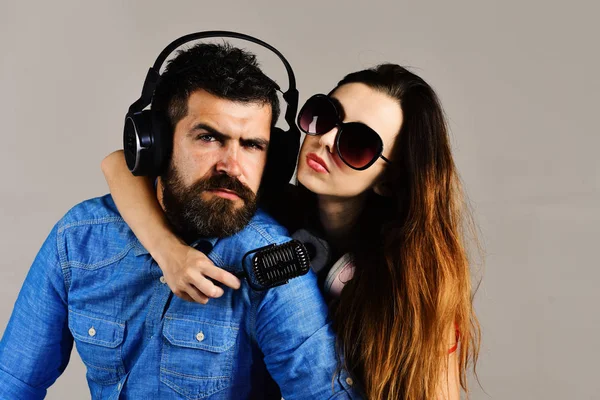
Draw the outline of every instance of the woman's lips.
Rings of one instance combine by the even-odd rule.
[[[314,153],[310,153],[306,155],[307,164],[308,166],[317,172],[322,173],[328,173],[329,171],[326,164],[323,159],[319,157]]]

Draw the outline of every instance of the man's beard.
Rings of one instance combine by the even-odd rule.
[[[189,187],[185,186],[181,177],[175,166],[170,165],[166,173],[161,176],[163,187],[163,202],[167,218],[177,232],[185,240],[190,242],[200,237],[216,237],[220,238],[230,236],[243,229],[248,223],[256,211],[257,207],[257,197],[252,190],[235,178],[225,174],[214,175],[204,179],[199,180]],[[234,201],[213,195],[210,200],[204,200],[201,195],[208,190],[218,190],[225,189],[235,192],[244,203],[241,207],[236,207]]]

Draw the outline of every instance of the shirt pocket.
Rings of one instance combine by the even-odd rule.
[[[78,352],[87,369],[87,378],[99,384],[108,385],[117,383],[125,374],[125,370],[121,353],[125,328],[125,324],[115,321],[109,320],[105,317],[86,315],[69,310],[69,328],[75,340]]]
[[[163,331],[164,340],[161,361],[161,382],[186,398],[191,400],[204,398],[230,386],[234,351],[239,329],[237,325],[222,322],[210,321],[199,321],[173,318],[166,316]]]

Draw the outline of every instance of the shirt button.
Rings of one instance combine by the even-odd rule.
[[[354,385],[353,384],[353,382],[352,378],[348,377],[346,379],[346,383],[350,386]]]
[[[202,331],[201,331],[197,333],[196,338],[199,342],[203,341],[205,337]]]
[[[94,336],[96,335],[96,329],[95,331],[94,327],[91,327],[88,331],[89,336],[93,337]]]
[[[165,284],[166,282],[166,280],[164,276],[161,276],[159,279],[162,284]]]

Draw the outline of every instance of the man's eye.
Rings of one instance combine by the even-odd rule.
[[[205,142],[212,142],[216,141],[216,137],[210,134],[201,134],[196,137],[197,140]]]
[[[251,143],[246,144],[246,147],[253,150],[263,151],[264,150],[264,146],[260,144],[256,143],[255,143],[249,142]]]

